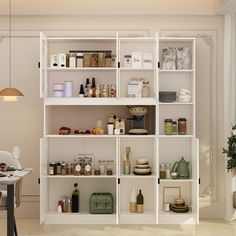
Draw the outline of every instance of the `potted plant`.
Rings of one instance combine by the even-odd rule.
[[[227,164],[226,169],[227,167],[228,172],[231,171],[235,174],[236,174],[236,125],[233,125],[232,127],[231,136],[228,137],[227,143],[228,145],[226,149],[224,147],[223,149],[223,153],[226,154],[227,158]]]

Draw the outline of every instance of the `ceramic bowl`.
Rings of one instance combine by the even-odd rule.
[[[137,159],[136,162],[137,165],[141,165],[148,164],[148,160],[146,159]]]
[[[180,95],[178,99],[179,99],[179,102],[186,103],[191,101],[191,96],[189,95]]]

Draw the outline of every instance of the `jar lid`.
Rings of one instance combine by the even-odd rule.
[[[187,121],[187,119],[185,118],[179,118],[178,121]]]
[[[131,58],[131,55],[124,55],[124,58]]]
[[[177,124],[177,122],[176,121],[172,121],[172,124]]]
[[[172,122],[172,119],[165,119],[164,122]]]

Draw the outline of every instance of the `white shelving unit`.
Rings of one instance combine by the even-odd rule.
[[[165,224],[197,224],[199,220],[199,206],[198,201],[199,190],[198,141],[195,136],[195,112],[195,38],[162,38],[158,37],[136,38],[119,37],[118,33],[113,37],[102,38],[48,37],[41,32],[40,37],[40,96],[44,101],[44,136],[41,140],[40,173],[40,222],[47,224]],[[139,106],[147,106],[148,112],[146,119],[146,127],[149,131],[148,135],[119,135],[58,135],[59,127],[66,126],[74,129],[88,129],[95,126],[96,120],[102,120],[105,125],[109,114],[120,114],[126,121],[126,132],[130,127],[130,123],[127,119],[129,115],[127,106]],[[116,56],[116,68],[49,68],[49,56],[74,49],[85,50],[111,50]],[[112,176],[103,175],[79,176],[70,175],[66,176],[58,175],[54,176],[48,175],[48,166],[49,162],[63,161],[72,162],[78,153],[93,153],[97,160],[113,160],[115,164],[114,172]],[[164,47],[189,47],[191,51],[191,70],[168,70],[162,69],[162,61],[161,52]],[[78,98],[79,84],[85,84],[85,79],[95,77],[98,83],[116,84],[117,98]],[[159,179],[159,164],[167,162],[173,164],[183,156],[190,164],[191,179],[183,180]],[[181,196],[191,208],[190,212],[186,213],[163,212],[163,187],[181,187]],[[123,175],[123,164],[121,155],[126,146],[130,146],[132,151],[132,167],[134,167],[136,158],[147,158],[152,169],[151,176]],[[94,192],[112,192],[114,203],[114,213],[110,215],[93,215],[89,213],[89,197]],[[80,213],[56,213],[57,203],[63,195],[71,195],[75,181],[79,184],[81,208]],[[154,61],[152,68],[124,68],[124,54],[132,54],[132,52],[152,53]],[[148,79],[150,86],[150,98],[127,98],[127,86],[131,78],[135,77]],[[181,87],[191,91],[192,98],[189,103],[159,103],[159,91],[178,91]],[[163,122],[165,118],[177,119],[184,116],[188,121],[188,130],[187,135],[164,135]],[[129,201],[130,191],[133,184],[137,189],[141,189],[144,196],[144,214],[129,213]],[[53,98],[51,90],[52,84],[56,82],[63,82],[67,80],[73,81],[74,91],[74,98]]]

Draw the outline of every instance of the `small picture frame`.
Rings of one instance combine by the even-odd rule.
[[[177,198],[181,198],[181,187],[177,186],[169,186],[167,187],[163,187],[163,208],[164,210],[164,206],[166,203],[170,203]]]

